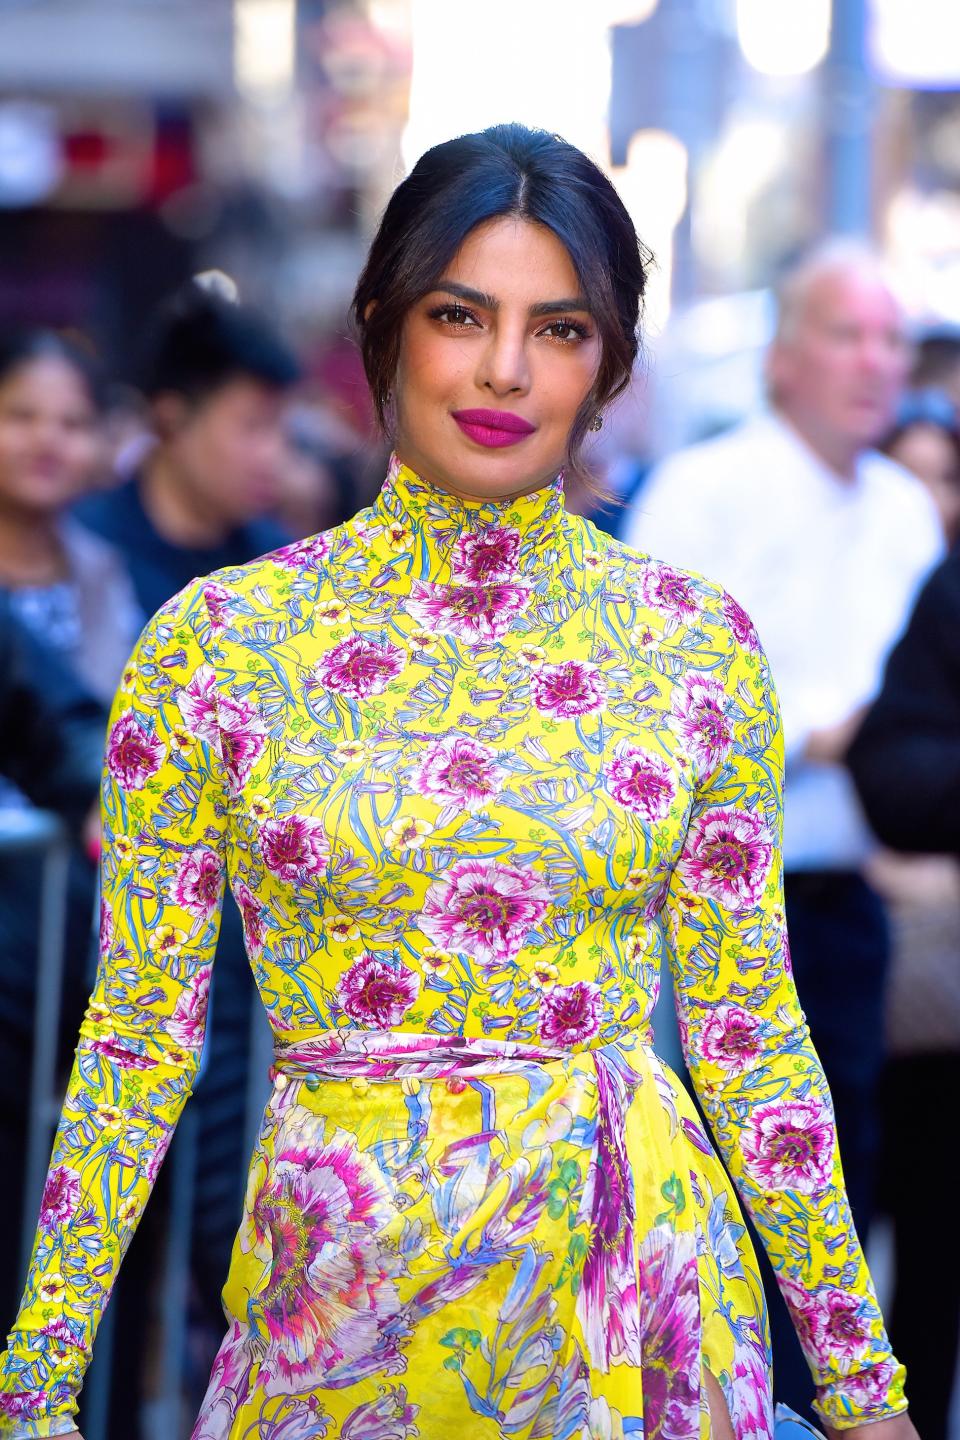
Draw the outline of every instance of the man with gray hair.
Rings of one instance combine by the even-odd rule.
[[[883,997],[888,945],[884,908],[862,874],[873,841],[842,761],[922,581],[942,552],[943,538],[933,506],[919,481],[871,448],[890,424],[910,360],[903,314],[879,258],[859,246],[834,241],[816,252],[787,277],[781,292],[778,330],[766,358],[769,408],[725,434],[672,456],[655,469],[629,516],[624,539],[666,563],[701,572],[724,586],[752,617],[767,652],[782,705],[786,751],[784,852],[787,920],[798,992],[832,1089],[851,1205],[861,1236],[869,1226],[877,1132],[877,1092],[883,1045]],[[813,1391],[784,1309],[773,1302],[771,1311],[778,1398],[805,1411]]]

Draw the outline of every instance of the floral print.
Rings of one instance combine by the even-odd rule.
[[[822,1415],[841,1429],[903,1409],[903,1373],[891,1355],[842,1188],[829,1095],[794,994],[783,918],[779,850],[782,754],[777,707],[749,619],[715,586],[628,550],[564,511],[560,483],[506,504],[467,504],[438,492],[395,461],[377,504],[343,527],[186,588],[145,629],[110,719],[103,798],[102,957],[55,1146],[26,1293],[0,1373],[0,1432],[28,1436],[66,1432],[118,1261],[155,1178],[199,1063],[224,876],[241,908],[250,961],[275,1033],[276,1059],[224,1298],[228,1327],[192,1439],[438,1440],[454,1429],[475,1439],[696,1440],[707,1431],[703,1368],[709,1361],[742,1438],[770,1440],[770,1361],[756,1264],[733,1191],[684,1089],[656,1057],[650,1023],[663,958],[672,966],[689,1069],[718,1147],[767,1247],[815,1375]]]

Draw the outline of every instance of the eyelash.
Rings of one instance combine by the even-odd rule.
[[[434,307],[428,312],[430,318],[453,328],[472,328],[480,324],[478,317],[470,310],[461,304],[442,304]],[[562,339],[556,336],[552,337],[560,344],[565,345],[575,344],[588,338],[591,332],[583,322],[567,317],[559,317],[550,321],[542,333],[555,328],[563,328],[573,332],[573,336]],[[443,318],[452,315],[467,318],[472,324],[467,326],[463,318],[452,320]]]

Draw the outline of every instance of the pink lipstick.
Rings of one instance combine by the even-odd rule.
[[[514,413],[483,409],[466,409],[451,413],[452,417],[467,437],[475,443],[490,448],[498,448],[516,444],[534,432],[537,427]]]

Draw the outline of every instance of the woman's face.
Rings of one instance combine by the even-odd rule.
[[[507,216],[480,225],[468,237],[433,290],[413,306],[404,324],[396,383],[396,448],[400,459],[427,480],[464,498],[507,499],[538,489],[554,478],[564,463],[570,432],[578,409],[591,390],[601,358],[601,337],[567,250],[549,229],[522,219]]]
[[[937,507],[947,536],[953,541],[960,532],[960,476],[955,445],[942,426],[922,421],[907,426],[889,448],[889,454],[921,479],[929,491]]]
[[[59,511],[86,490],[101,457],[102,445],[97,415],[83,377],[66,361],[54,357],[29,360],[9,373],[0,385],[0,506],[44,514]]]

